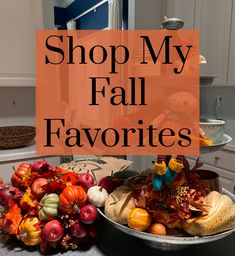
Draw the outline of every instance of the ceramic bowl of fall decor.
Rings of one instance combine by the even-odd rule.
[[[25,146],[33,140],[36,134],[36,128],[32,126],[7,126],[3,127],[0,127],[0,149],[12,149],[21,147]]]
[[[222,149],[222,148],[226,146],[226,144],[230,143],[232,141],[232,137],[228,136],[230,135],[224,134],[222,138],[222,142],[210,145],[211,146],[201,146],[200,149],[200,154],[205,154],[215,152]]]
[[[225,126],[225,122],[224,120],[206,119],[201,119],[200,124],[200,128],[205,132],[207,136],[213,143],[214,144],[222,143],[223,142],[224,130]]]
[[[100,214],[113,226],[123,232],[127,234],[138,238],[142,240],[149,246],[159,250],[173,251],[182,249],[188,246],[212,242],[223,238],[233,233],[235,229],[228,230],[214,235],[202,236],[201,237],[197,236],[190,236],[185,233],[176,231],[170,235],[157,235],[132,229],[125,225],[120,224],[114,221],[105,215],[102,210],[99,210]],[[224,189],[223,188],[223,193],[231,198],[235,203],[235,195]]]

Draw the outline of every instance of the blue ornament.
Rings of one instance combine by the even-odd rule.
[[[160,190],[163,184],[164,180],[164,175],[159,175],[156,173],[154,173],[153,175],[152,186],[153,184],[153,189],[156,190]]]
[[[164,178],[165,183],[169,183],[173,181],[174,180],[176,176],[176,172],[172,170],[168,167],[167,168],[165,175],[165,180]]]
[[[175,179],[176,175],[177,175],[175,171],[171,170],[168,166],[164,175],[160,175],[156,173],[153,174],[152,185],[153,185],[153,189],[156,190],[160,190],[162,186],[166,183],[170,183],[171,182]]]

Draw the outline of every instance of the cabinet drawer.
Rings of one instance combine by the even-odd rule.
[[[233,172],[235,173],[235,168],[234,163],[235,163],[234,159],[235,157],[235,153],[231,151],[226,150],[222,150],[220,151],[207,154],[200,155],[200,160],[204,163],[206,163],[214,166],[217,167],[232,171]],[[197,157],[195,156],[190,156],[189,158],[193,159],[197,159]]]
[[[39,160],[43,158],[41,157],[39,158],[35,158],[25,159],[18,161],[11,161],[3,163],[0,164],[0,178],[1,178],[6,182],[10,182],[11,178],[13,174],[14,170],[13,168],[17,169],[19,165],[24,162],[31,162],[29,163]],[[52,156],[54,157],[45,157],[42,159],[44,159],[50,164],[53,166],[58,166],[60,163],[60,157],[56,157]]]

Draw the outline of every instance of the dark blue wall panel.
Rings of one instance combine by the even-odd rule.
[[[102,1],[103,0],[76,0],[66,8],[62,8],[56,7],[54,8],[55,14],[55,25],[58,25],[65,29],[66,29],[66,23],[70,20],[78,16],[83,13],[90,8]],[[96,9],[96,12],[93,11],[85,15],[79,19],[76,23],[77,29],[100,29],[104,28],[108,26],[108,3],[105,3]],[[123,17],[124,29],[128,29],[128,0],[123,0]]]
[[[97,30],[102,29],[108,27],[108,3],[105,3],[100,6],[96,8],[96,11],[92,11],[86,14],[80,18],[76,21],[76,27],[77,29],[88,30],[93,30],[91,29]]]
[[[75,0],[73,3],[66,8],[67,10],[67,16],[68,20],[74,18],[84,12],[88,9],[100,2],[103,0]]]
[[[128,0],[123,0],[123,29],[128,29],[128,8],[129,10],[128,5]]]
[[[67,20],[68,22],[67,12],[67,8],[54,7],[54,13],[55,21],[55,25],[63,26],[66,25]]]

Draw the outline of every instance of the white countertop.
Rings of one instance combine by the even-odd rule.
[[[0,163],[3,162],[11,161],[15,160],[19,160],[29,158],[39,157],[40,156],[36,154],[35,141],[34,141],[29,144],[29,145],[22,148],[5,150],[0,150]]]

